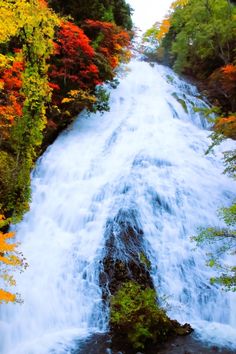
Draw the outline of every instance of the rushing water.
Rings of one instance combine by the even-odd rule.
[[[233,308],[233,295],[225,294],[209,285],[210,270],[205,266],[204,251],[193,250],[194,246],[190,239],[199,226],[217,224],[216,209],[223,205],[229,205],[235,192],[234,182],[221,173],[223,169],[219,151],[216,156],[204,156],[209,142],[205,121],[192,107],[205,105],[194,87],[181,80],[169,69],[159,66],[152,67],[146,63],[133,61],[129,66],[129,71],[116,90],[111,93],[111,111],[103,115],[81,116],[69,130],[60,136],[39,161],[32,177],[32,188],[33,192],[31,209],[17,229],[18,238],[22,244],[21,248],[30,266],[17,280],[18,290],[24,300],[24,304],[1,306],[1,333],[0,352],[6,354],[27,354],[68,353],[73,345],[73,339],[87,337],[89,333],[107,331],[107,316],[102,304],[99,283],[99,261],[102,257],[104,242],[104,229],[108,219],[116,215],[120,208],[137,210],[140,224],[144,232],[147,253],[152,261],[152,275],[159,294],[168,296],[171,317],[192,324],[201,339],[232,347],[236,337],[236,314]],[[177,96],[186,102],[186,107],[177,100]]]

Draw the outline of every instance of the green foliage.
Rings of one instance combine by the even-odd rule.
[[[132,10],[129,5],[125,0],[66,0],[68,1],[60,0],[49,0],[49,4],[55,11],[60,12],[66,15],[71,15],[79,25],[85,20],[88,19],[104,21],[113,22],[120,26],[129,30],[131,30],[132,26],[132,22],[131,17]]]
[[[216,67],[224,64],[225,65],[233,60],[233,50],[235,46],[235,36],[236,30],[235,17],[235,7],[226,0],[221,0],[217,1],[213,0],[189,0],[186,6],[176,8],[171,19],[171,25],[176,35],[172,45],[172,51],[176,56],[175,67],[177,71],[182,71],[189,67],[196,75],[199,68],[199,63],[202,68],[201,72],[208,74]]]
[[[28,210],[28,203],[30,196],[30,181],[29,168],[26,161],[24,163],[17,160],[17,157],[14,155],[4,151],[0,151],[0,198],[1,202],[0,207],[1,213],[4,213],[6,215],[13,215],[13,219],[10,221],[16,221],[22,216],[24,212]]]
[[[98,112],[96,111],[102,112],[109,111],[110,109],[109,103],[110,95],[106,90],[106,89],[101,86],[97,86],[96,90],[95,91],[96,102],[89,108],[90,112]]]
[[[226,264],[228,263],[227,258],[231,259],[235,255],[236,249],[236,204],[234,203],[233,205],[227,208],[222,208],[219,212],[219,216],[225,223],[227,227],[223,228],[216,228],[210,227],[205,229],[201,229],[199,234],[192,239],[197,243],[197,245],[201,247],[204,245],[211,245],[213,248],[211,252],[207,254],[207,262],[208,266],[213,267],[219,274],[218,276],[214,277],[210,280],[212,284],[218,284],[222,286],[226,290],[236,291],[236,265]]]
[[[131,281],[123,284],[120,289],[111,299],[111,307],[110,324],[112,329],[117,333],[124,336],[134,349],[143,349],[149,341],[157,343],[163,341],[173,329],[172,324],[165,312],[157,303],[155,290],[148,288],[144,289],[137,283]]]
[[[226,167],[224,172],[228,174],[231,177],[235,179],[236,179],[236,150],[230,150],[232,151],[228,151],[224,152],[224,159],[225,167]]]
[[[14,176],[14,172],[16,169],[16,162],[12,155],[4,151],[0,151],[0,200],[1,202],[0,209],[2,209],[4,204],[4,210],[2,211],[6,212],[9,211],[13,205],[14,200],[14,196],[13,192],[15,188],[15,179],[11,177]]]
[[[140,255],[140,260],[147,268],[149,271],[151,268],[151,263],[149,259],[147,257],[144,252],[141,252]]]

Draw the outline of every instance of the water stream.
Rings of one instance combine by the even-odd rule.
[[[204,156],[209,143],[207,125],[199,113],[194,112],[194,106],[205,106],[195,87],[179,79],[170,69],[156,65],[152,67],[145,62],[132,61],[118,88],[111,92],[111,111],[103,115],[95,114],[88,117],[84,112],[69,129],[61,135],[39,160],[32,177],[32,199],[31,210],[17,227],[17,237],[21,242],[21,248],[30,266],[24,273],[17,276],[17,290],[24,300],[23,304],[2,306],[0,314],[0,328],[1,333],[0,354],[62,354],[70,352],[74,339],[86,337],[91,333],[107,331],[107,313],[102,304],[99,282],[99,267],[104,245],[104,230],[107,220],[116,215],[120,208],[137,210],[140,224],[144,232],[147,253],[152,262],[152,274],[158,293],[168,297],[170,316],[182,322],[189,322],[196,330],[194,334],[205,341],[236,348],[236,313],[233,307],[234,295],[223,293],[209,285],[210,269],[205,266],[204,250],[193,250],[194,246],[190,239],[200,225],[219,225],[216,210],[223,205],[229,205],[236,191],[234,182],[222,173],[223,169],[220,150],[214,155]]]

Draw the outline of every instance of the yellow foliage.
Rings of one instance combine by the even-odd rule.
[[[13,58],[2,54],[0,52],[0,70],[2,69],[6,69],[10,67],[11,65],[12,60],[13,62]]]
[[[70,96],[73,97],[77,97],[80,92],[79,90],[71,90],[69,93]]]
[[[178,6],[182,7],[186,6],[189,1],[190,0],[176,0],[171,4],[171,8],[174,9],[178,7]]]
[[[159,31],[157,35],[157,39],[160,41],[169,31],[171,25],[170,20],[169,18],[165,18],[162,22],[160,26],[160,27]]]
[[[236,140],[236,115],[233,114],[228,117],[222,117],[218,118],[218,119],[215,126],[215,130],[219,133],[224,135],[225,137],[230,138]]]
[[[25,33],[26,37],[35,36],[36,34],[34,30],[36,27],[41,30],[37,32],[43,37],[40,39],[44,39],[43,36],[47,37],[49,42],[52,42],[50,38],[53,38],[54,32],[54,27],[60,23],[59,17],[41,1],[35,0],[27,1],[29,0],[15,0],[14,2],[11,0],[0,0],[0,43],[8,42],[10,38],[16,36],[21,30]],[[44,42],[45,41],[38,42],[37,49],[38,52],[45,53]],[[47,28],[40,25],[43,21],[49,22]]]
[[[96,103],[97,99],[95,95],[91,94],[88,90],[77,89],[79,90],[73,90],[69,91],[68,95],[69,97],[64,98],[62,101],[62,103],[69,103],[74,101],[77,103],[82,103],[86,105],[86,103],[89,104],[87,103],[93,104],[91,103]]]
[[[63,100],[62,98],[62,103],[69,103],[73,101],[75,99],[73,98],[64,98]]]
[[[0,0],[0,10],[1,8],[0,15],[0,42],[3,43],[9,41],[9,39],[17,34],[19,28],[18,24],[18,20],[14,12],[14,5],[12,2],[5,0]]]

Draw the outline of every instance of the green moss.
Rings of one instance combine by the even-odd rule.
[[[178,93],[172,93],[172,96],[179,102],[186,113],[188,113],[188,110],[187,105],[184,99],[179,98],[177,94]]]
[[[147,257],[144,252],[141,252],[140,255],[140,260],[147,268],[149,271],[151,268],[151,263],[149,259]]]
[[[165,340],[169,333],[173,330],[171,321],[167,316],[164,310],[158,306],[156,296],[155,290],[148,288],[144,289],[137,283],[131,281],[123,284],[120,289],[111,299],[111,309],[110,320],[111,328],[116,335],[122,335],[129,344],[135,349],[143,349],[148,342],[155,343],[161,342]]]

